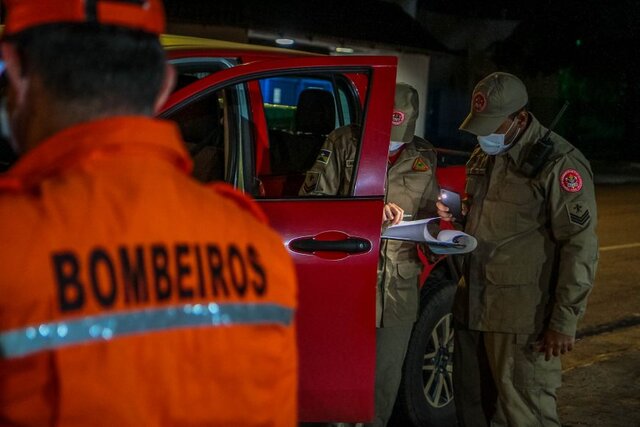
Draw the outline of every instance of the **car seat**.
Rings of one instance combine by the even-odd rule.
[[[299,94],[293,132],[275,131],[270,131],[270,146],[271,168],[272,174],[304,173],[312,166],[326,137],[335,127],[335,104],[333,94],[329,91],[318,89],[306,89]]]

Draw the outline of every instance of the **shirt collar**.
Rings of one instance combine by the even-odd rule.
[[[408,160],[414,160],[421,155],[417,149],[415,143],[414,145],[414,140],[404,144],[403,148],[397,157],[393,165],[395,165]]]
[[[14,182],[19,180],[24,187],[34,185],[46,178],[85,160],[92,158],[114,156],[120,154],[140,154],[160,158],[175,165],[179,169],[187,173],[191,171],[192,163],[181,139],[176,123],[140,116],[119,116],[82,123],[63,130],[47,139],[21,157],[12,168],[0,179]]]
[[[525,147],[527,147],[536,141],[540,136],[542,132],[542,127],[538,120],[534,117],[532,113],[529,113],[529,123],[523,134],[520,137],[514,144],[505,154],[509,156],[519,167],[524,160]]]

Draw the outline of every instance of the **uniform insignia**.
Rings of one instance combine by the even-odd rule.
[[[590,221],[590,212],[583,202],[575,202],[573,203],[568,203],[566,206],[569,217],[570,222],[576,225],[583,227],[587,225]]]
[[[412,170],[416,171],[420,171],[424,172],[429,170],[429,167],[422,158],[418,157],[414,162],[412,168]]]
[[[583,185],[583,181],[579,172],[574,169],[567,169],[561,174],[560,178],[560,182],[561,186],[565,191],[573,193],[580,191]]]
[[[474,95],[473,100],[472,107],[474,112],[478,113],[482,112],[486,108],[487,102],[485,95],[481,92],[478,92]]]
[[[405,115],[402,111],[396,110],[394,110],[392,116],[392,125],[397,126],[401,125],[404,123],[405,119]]]
[[[346,161],[346,168],[352,168],[354,164],[354,160],[353,159],[349,159],[347,160]]]
[[[316,161],[324,164],[328,164],[330,158],[332,153],[332,151],[327,149],[321,149]]]
[[[306,193],[311,193],[317,190],[320,174],[319,172],[307,172],[306,175],[305,180],[303,184],[303,191]]]

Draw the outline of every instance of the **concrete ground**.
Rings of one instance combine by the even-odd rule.
[[[564,386],[558,390],[559,411],[563,427],[640,427],[640,326],[633,326],[582,339],[574,351],[564,358],[563,380]]]
[[[600,259],[593,292],[590,297],[585,317],[579,326],[578,337],[583,339],[578,341],[574,351],[563,357],[563,385],[558,392],[558,405],[562,423],[566,427],[640,427],[640,261],[640,185],[636,184],[620,185],[596,185],[596,192],[598,207],[598,234],[600,242]]]

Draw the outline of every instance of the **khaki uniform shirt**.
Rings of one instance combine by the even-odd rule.
[[[391,240],[382,240],[378,266],[378,275],[376,321],[377,327],[389,327],[414,322],[417,317],[419,302],[419,277],[422,270],[422,264],[418,256],[418,249],[416,243]],[[420,219],[435,215],[435,205],[439,190],[435,174],[436,162],[436,154],[431,144],[415,136],[413,141],[407,144],[394,164],[387,169],[386,203],[394,203],[401,207],[407,215],[411,215],[410,220]]]
[[[475,330],[495,332],[530,334],[542,332],[546,327],[568,335],[574,335],[579,318],[584,314],[587,298],[593,283],[598,257],[598,244],[595,232],[597,215],[592,173],[589,163],[579,151],[560,136],[552,133],[553,151],[537,176],[530,178],[519,172],[529,149],[547,130],[530,114],[531,121],[526,131],[514,146],[504,154],[490,157],[477,147],[467,165],[467,192],[469,209],[465,230],[477,238],[479,247],[465,257],[465,273],[457,292],[454,313],[456,320]]]
[[[351,184],[353,177],[353,170],[360,137],[360,129],[355,125],[348,125],[336,129],[328,135],[312,168],[306,174],[304,183],[299,192],[299,196],[318,195],[340,195],[345,196],[351,193]]]
[[[415,243],[383,240],[379,256],[376,317],[376,326],[393,326],[415,321],[418,310],[419,277],[422,267]],[[431,144],[420,138],[414,136],[414,140],[406,145],[394,164],[387,169],[386,201],[399,205],[412,220],[427,217],[427,212],[435,214],[435,203],[439,191],[435,175],[436,163],[436,154]],[[328,136],[315,164],[307,173],[300,195],[346,195],[350,194],[353,170],[359,139],[358,128],[352,125],[336,129]]]

